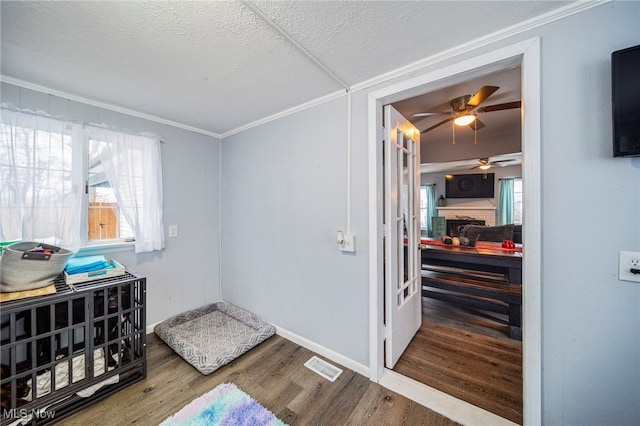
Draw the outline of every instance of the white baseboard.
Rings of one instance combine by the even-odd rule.
[[[330,360],[367,377],[369,377],[369,369],[368,367],[353,360],[327,348],[312,341],[289,331],[276,325],[276,334],[318,354]],[[154,332],[154,327],[162,321],[161,321],[146,326],[146,334],[150,334]]]
[[[276,334],[293,342],[320,355],[347,368],[357,372],[369,378],[369,369],[368,367],[316,343],[280,327],[276,326]],[[154,327],[162,321],[160,321],[146,326],[146,334],[150,334],[154,332]]]
[[[369,377],[369,368],[366,366],[316,343],[280,327],[276,326],[276,334],[318,354],[330,360],[367,377]],[[150,334],[154,332],[154,327],[162,321],[160,321],[146,326],[146,334]]]
[[[154,332],[154,329],[156,325],[160,323],[161,322],[157,322],[152,324],[146,327],[146,334],[150,334]]]
[[[499,416],[433,388],[390,370],[385,370],[380,380],[379,384],[390,390],[398,393],[454,421],[464,425],[518,426],[517,424]]]
[[[293,342],[326,358],[330,360],[367,377],[369,377],[369,369],[368,367],[353,360],[327,348],[303,337],[277,326],[276,327],[276,334]]]

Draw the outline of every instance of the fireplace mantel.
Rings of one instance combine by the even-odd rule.
[[[496,206],[457,206],[447,206],[437,207],[438,216],[443,216],[447,219],[461,219],[466,218],[476,220],[483,220],[485,224],[491,226],[495,224],[495,216]]]
[[[443,207],[437,207],[438,210],[494,210],[497,208],[494,206],[447,206]]]

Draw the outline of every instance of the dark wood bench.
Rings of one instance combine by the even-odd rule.
[[[422,296],[458,304],[476,309],[481,309],[508,315],[510,335],[513,339],[522,340],[521,323],[522,285],[510,283],[502,274],[485,273],[458,268],[422,267]]]

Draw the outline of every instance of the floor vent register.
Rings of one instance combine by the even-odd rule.
[[[304,365],[311,370],[330,381],[333,382],[339,377],[343,370],[330,364],[323,360],[313,355]]]

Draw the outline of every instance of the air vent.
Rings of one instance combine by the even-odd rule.
[[[342,372],[343,370],[334,366],[319,358],[313,355],[304,365],[311,370],[330,381],[334,382]]]

